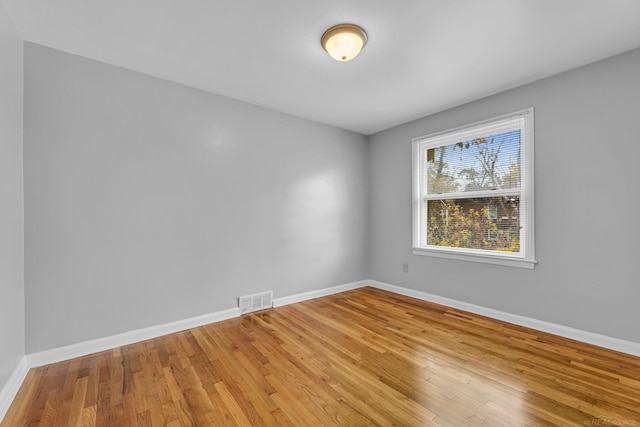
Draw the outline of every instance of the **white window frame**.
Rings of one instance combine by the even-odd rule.
[[[412,192],[413,196],[412,211],[412,254],[493,264],[533,269],[537,262],[535,258],[534,196],[534,109],[530,108],[509,114],[412,139],[413,150],[412,157]],[[520,202],[520,252],[516,253],[427,245],[425,241],[425,226],[424,215],[426,190],[422,187],[424,182],[423,175],[426,162],[422,161],[427,149],[458,142],[479,135],[487,136],[491,130],[491,126],[518,116],[524,119],[524,124],[520,127],[525,136],[521,154],[521,185],[519,190]],[[472,198],[500,196],[505,190],[488,190],[484,192],[474,192]],[[460,199],[460,193],[449,193],[455,195]]]

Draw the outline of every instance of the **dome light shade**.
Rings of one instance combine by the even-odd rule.
[[[359,54],[362,48],[366,45],[367,39],[367,33],[360,27],[353,24],[341,24],[330,28],[324,33],[321,39],[321,43],[324,49],[328,52],[330,56],[339,61],[349,61]]]

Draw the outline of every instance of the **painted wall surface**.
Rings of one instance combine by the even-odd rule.
[[[366,279],[366,212],[368,205],[368,155],[366,137],[33,44],[25,43],[25,178],[26,348],[30,353],[236,307],[238,296],[273,289],[275,298]]]
[[[640,343],[640,282],[637,271],[640,254],[640,194],[638,177],[640,150],[637,126],[640,115],[640,50],[636,50],[483,99],[376,134],[370,138],[371,240],[371,278],[376,280],[515,314]],[[411,255],[411,138],[520,110],[535,107],[535,166],[536,256],[539,264],[532,270]],[[409,263],[409,273],[402,273],[402,263]]]
[[[23,65],[23,45],[22,40],[12,23],[3,3],[0,2],[0,229],[0,391],[25,353],[24,335],[25,331],[24,301],[23,224],[23,158],[22,149]]]

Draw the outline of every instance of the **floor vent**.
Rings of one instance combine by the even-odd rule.
[[[272,302],[273,298],[273,291],[267,291],[250,295],[242,296],[238,298],[238,305],[242,314],[264,309],[271,308],[273,304]]]

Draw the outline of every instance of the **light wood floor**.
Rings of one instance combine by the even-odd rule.
[[[350,425],[448,426],[593,425],[640,426],[640,358],[634,357],[372,288],[365,288],[269,310],[92,355],[31,370],[1,426],[190,426],[238,425],[243,426],[317,426]]]

